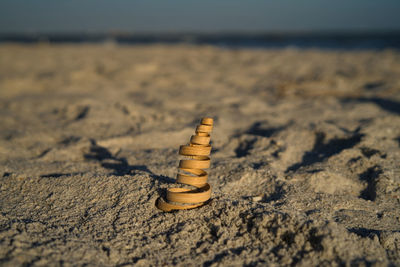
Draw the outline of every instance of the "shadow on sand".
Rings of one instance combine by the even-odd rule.
[[[91,139],[91,145],[89,153],[84,154],[84,158],[88,160],[94,160],[99,161],[102,167],[112,170],[112,174],[118,176],[122,176],[130,174],[134,171],[139,170],[137,171],[142,171],[148,173],[152,178],[165,183],[174,183],[175,180],[166,176],[162,176],[154,174],[146,165],[130,165],[125,157],[117,157],[113,156],[111,152],[106,148],[98,145],[95,140]]]

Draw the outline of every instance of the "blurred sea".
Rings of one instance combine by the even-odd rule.
[[[47,34],[0,34],[0,43],[10,42],[15,43],[48,43],[55,44],[78,43],[114,43],[128,45],[161,44],[184,44],[213,45],[228,48],[249,48],[260,49],[283,48],[292,48],[309,49],[311,48],[333,50],[365,50],[400,49],[400,31],[395,32],[334,32],[324,33],[320,32],[316,33],[257,33],[253,34],[245,33],[228,33],[212,34],[202,33],[198,34],[186,33],[154,34],[137,34],[115,33],[109,34],[75,33],[63,34],[59,33]]]

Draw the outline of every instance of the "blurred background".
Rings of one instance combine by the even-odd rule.
[[[134,44],[141,43],[203,43],[227,46],[282,47],[288,46],[349,49],[356,48],[380,49],[400,47],[400,2],[396,0],[388,0],[378,1],[370,0],[334,1],[318,0],[300,1],[259,1],[255,0],[245,1],[185,1],[181,0],[165,1],[128,1],[124,0],[108,1],[104,0],[70,1],[60,1],[42,0],[38,1],[2,0],[0,4],[0,41],[33,42],[43,41],[54,42],[96,42],[111,41]]]

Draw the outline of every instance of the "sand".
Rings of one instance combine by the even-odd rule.
[[[0,266],[171,266],[340,266],[400,266],[400,53],[394,50],[374,51],[335,51],[283,49],[269,50],[228,49],[207,46],[175,45],[123,46],[109,44],[103,45],[29,45],[1,44],[0,52]],[[209,180],[213,190],[211,203],[195,210],[165,213],[155,208],[155,201],[174,181],[179,160],[178,147],[188,142],[196,125],[204,115],[216,119],[212,137],[212,161]]]

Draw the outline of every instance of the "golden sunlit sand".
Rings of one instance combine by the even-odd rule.
[[[208,46],[173,45],[127,46],[109,45],[25,45],[1,44],[0,53],[0,265],[15,266],[26,264],[45,266],[117,266],[130,265],[147,266],[178,265],[182,266],[281,265],[317,266],[326,265],[400,265],[400,53],[393,50],[373,51],[334,51],[285,49],[265,50],[225,49]],[[178,147],[192,135],[196,123],[204,116],[213,116],[212,157],[208,180],[212,187],[211,202],[197,209],[165,213],[155,207],[156,199],[174,184],[179,160]]]

